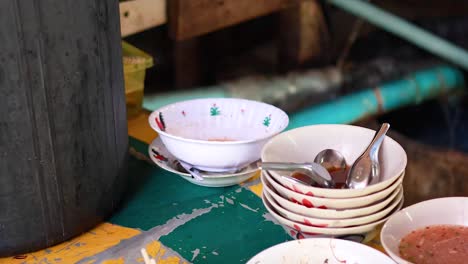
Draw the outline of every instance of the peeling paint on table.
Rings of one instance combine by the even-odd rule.
[[[0,264],[13,263],[38,263],[123,264],[144,262],[140,252],[141,248],[145,248],[150,256],[156,259],[158,264],[207,263],[244,263],[257,253],[273,245],[293,239],[285,229],[268,213],[261,200],[262,186],[259,173],[249,180],[236,186],[217,188],[207,188],[194,185],[178,176],[160,169],[146,159],[147,144],[157,135],[148,126],[146,113],[129,123],[129,134],[141,139],[130,138],[132,157],[129,164],[129,182],[126,195],[120,209],[105,223],[86,233],[69,241],[44,250],[25,255],[26,259],[0,258]],[[382,250],[379,240],[369,242],[372,247]]]
[[[0,264],[9,264],[22,263],[26,264],[41,263],[55,264],[58,263],[75,263],[86,257],[91,256],[122,242],[141,233],[139,230],[124,227],[108,223],[104,223],[91,230],[73,239],[44,250],[22,255],[21,257],[0,258]]]

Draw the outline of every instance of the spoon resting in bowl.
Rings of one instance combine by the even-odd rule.
[[[258,167],[263,170],[269,170],[292,171],[298,171],[306,177],[301,179],[287,175],[280,175],[283,177],[291,181],[308,186],[312,185],[315,183],[322,187],[327,188],[334,188],[335,184],[330,174],[324,167],[319,164],[315,163],[298,163],[276,162],[258,162]]]
[[[383,123],[380,128],[375,134],[371,142],[362,154],[356,160],[352,166],[346,179],[346,184],[347,188],[354,189],[361,189],[367,187],[368,185],[376,183],[380,181],[380,166],[378,158],[378,155],[380,147],[390,126],[388,123]]]

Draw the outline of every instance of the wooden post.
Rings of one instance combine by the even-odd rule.
[[[280,11],[279,22],[279,44],[278,51],[280,70],[285,71],[301,66],[308,62],[319,63],[326,58],[327,47],[329,40],[328,31],[324,16],[320,4],[315,0],[306,0],[290,8]]]
[[[124,1],[120,3],[120,15],[121,33],[122,37],[128,36],[166,23],[167,19],[166,0],[132,0],[128,1]]]
[[[272,13],[293,5],[301,1],[301,0],[206,0],[168,0],[169,20],[169,29],[171,37],[178,40],[188,39],[197,36],[211,32],[252,19]]]

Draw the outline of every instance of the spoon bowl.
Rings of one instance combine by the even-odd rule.
[[[314,162],[319,164],[326,168],[328,170],[346,170],[347,165],[346,161],[344,157],[339,151],[332,149],[325,149],[318,153],[314,159]]]

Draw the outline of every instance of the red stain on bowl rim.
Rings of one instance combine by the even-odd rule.
[[[306,232],[301,232],[304,234],[312,236],[321,235],[320,233]]]
[[[308,208],[312,208],[315,206],[310,201],[304,198],[302,201],[302,204]]]
[[[164,119],[162,113],[160,112],[158,117],[155,118],[155,121],[161,131],[165,131],[165,127],[166,128]]]
[[[321,228],[328,227],[328,224],[312,224],[308,219],[304,219],[304,224],[308,226],[317,227]]]
[[[290,198],[291,202],[298,204],[302,204],[301,203],[292,197]]]

